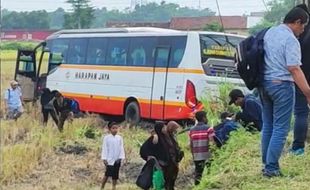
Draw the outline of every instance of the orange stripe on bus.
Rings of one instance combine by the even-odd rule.
[[[129,71],[136,72],[134,71],[147,72],[153,72],[154,70],[154,68],[152,67],[138,67],[120,66],[103,66],[85,65],[61,65],[60,68],[82,69],[98,70],[102,70],[121,71]],[[204,71],[199,69],[194,69],[176,68],[168,68],[168,72],[175,73],[183,73],[200,74],[204,74]],[[166,68],[156,68],[155,67],[155,72],[165,72],[166,70]]]
[[[122,101],[126,101],[126,98],[124,97],[106,96],[96,95],[82,94],[74,93],[60,92],[65,96],[72,97],[83,98],[87,98],[98,99],[105,100]],[[165,101],[165,105],[176,106],[186,106],[185,103],[181,102],[169,101]],[[138,99],[139,103],[151,104],[151,100],[149,99],[140,99],[140,98]],[[163,101],[159,100],[154,100],[153,99],[152,104],[156,104],[159,105],[163,104]]]

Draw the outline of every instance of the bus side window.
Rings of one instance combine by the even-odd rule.
[[[110,38],[109,41],[108,45],[107,58],[107,64],[110,65],[127,65],[128,52],[129,40],[128,38]]]
[[[171,40],[171,44],[172,48],[171,51],[170,62],[169,67],[176,68],[180,63],[183,57],[186,45],[186,42],[187,38],[182,36],[178,37],[173,37],[169,40]]]
[[[157,56],[156,60],[155,67],[167,67],[168,64],[169,50],[168,48],[158,48],[157,51]]]
[[[240,42],[244,40],[244,38],[239,37],[229,36],[228,38],[230,45],[232,45],[234,48],[237,47],[237,46]]]
[[[70,42],[68,57],[68,64],[84,64],[86,60],[86,52],[88,40],[86,39],[72,39]]]
[[[106,52],[107,40],[104,38],[92,38],[89,40],[87,54],[86,64],[97,65],[102,65],[106,64]]]
[[[50,52],[49,61],[48,71],[52,70],[53,69],[61,64],[66,63],[67,59],[67,54],[69,47],[69,40],[67,39],[57,39],[55,40],[51,40],[47,42],[47,48],[48,48]]]
[[[156,38],[154,37],[134,37],[136,38],[131,38],[130,43],[130,48],[129,61],[128,65],[133,66],[146,66],[148,67],[153,65],[154,59],[153,51],[155,48],[156,42]]]

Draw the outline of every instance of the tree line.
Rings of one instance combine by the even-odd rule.
[[[149,3],[145,5],[138,5],[132,10],[128,8],[122,11],[118,10],[109,10],[106,8],[96,8],[92,7],[89,0],[67,0],[66,2],[70,4],[72,8],[68,11],[65,11],[62,7],[52,12],[48,12],[44,10],[25,12],[10,11],[5,9],[2,10],[2,29],[61,29],[84,28],[93,28],[104,27],[107,21],[144,21],[148,22],[157,21],[169,21],[172,17],[185,16],[212,16],[216,13],[207,8],[200,10],[187,7],[180,7],[178,4],[162,2],[160,4],[154,3]]]
[[[105,27],[107,21],[141,21],[150,22],[154,21],[159,22],[168,22],[173,17],[215,16],[215,12],[207,8],[202,10],[186,7],[181,7],[177,4],[173,3],[167,3],[163,1],[160,3],[149,3],[145,5],[138,5],[132,10],[128,8],[122,11],[118,10],[109,10],[106,8],[96,8],[92,7],[89,0],[67,0],[66,2],[70,4],[71,8],[69,11],[65,11],[62,7],[52,12],[48,12],[44,10],[25,12],[10,11],[5,9],[2,10],[2,29],[61,29],[84,28],[92,28]],[[264,28],[278,24],[282,21],[284,16],[291,8],[295,6],[295,0],[276,0],[268,2],[266,9],[266,12],[262,21],[250,29],[249,33],[254,34]],[[205,26],[204,30],[223,31],[223,29],[219,23],[213,23]]]

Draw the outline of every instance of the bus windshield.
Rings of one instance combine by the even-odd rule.
[[[244,38],[240,37],[220,35],[218,34],[201,34],[200,37],[201,59],[202,64],[205,72],[205,74],[212,76],[218,76],[236,78],[240,78],[235,66],[234,62],[235,48]]]

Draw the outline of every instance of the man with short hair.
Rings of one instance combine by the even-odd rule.
[[[213,128],[211,128],[206,124],[208,123],[207,116],[205,111],[198,111],[195,115],[196,119],[198,123],[192,128],[190,130],[189,134],[190,142],[190,146],[193,158],[195,165],[195,185],[199,185],[205,166],[210,166],[210,160],[211,154],[209,148],[209,143],[210,141],[214,141],[213,137],[215,136]]]
[[[237,106],[241,107],[242,111],[237,113],[235,116],[235,120],[238,121],[242,121],[245,126],[249,126],[249,124],[253,123],[253,127],[259,131],[261,131],[262,125],[262,107],[260,103],[257,98],[253,95],[252,94],[244,95],[242,91],[238,89],[233,89],[229,94],[230,100],[229,105],[234,104]]]
[[[294,105],[295,95],[295,90],[294,81],[296,84],[306,97],[308,104],[310,101],[310,88],[300,67],[301,63],[301,56],[300,45],[297,39],[303,32],[306,24],[307,25],[309,18],[308,14],[302,8],[294,8],[285,16],[283,24],[270,28],[266,33],[264,37],[265,62],[264,69],[264,80],[262,81],[262,85],[259,89],[260,97],[262,102],[263,110],[262,146],[262,160],[264,167],[262,171],[264,177],[271,177],[282,176],[280,169],[279,161],[290,127],[291,118]]]
[[[12,119],[16,120],[21,116],[23,111],[22,104],[22,95],[21,90],[18,86],[18,82],[14,80],[10,82],[11,88],[7,89],[5,92],[4,100],[5,100],[4,104],[5,108],[6,116],[7,119]]]

